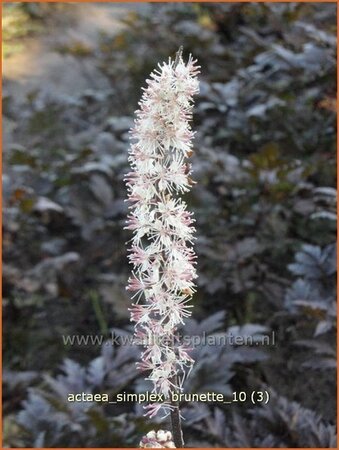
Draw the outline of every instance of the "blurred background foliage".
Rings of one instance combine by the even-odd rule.
[[[194,350],[196,365],[186,385],[187,392],[219,391],[230,397],[233,391],[269,390],[272,398],[267,405],[237,404],[229,405],[183,404],[184,430],[188,447],[335,447],[336,397],[335,371],[336,211],[336,5],[311,3],[227,3],[129,5],[115,33],[101,31],[91,43],[73,36],[53,41],[53,34],[60,36],[64,27],[72,29],[74,12],[85,5],[4,4],[4,67],[12,56],[25,50],[33,36],[43,40],[49,34],[48,44],[62,60],[56,79],[76,61],[80,76],[87,76],[87,85],[73,93],[51,88],[47,74],[40,75],[39,83],[19,96],[20,84],[4,76],[4,229],[3,233],[4,385],[4,445],[12,447],[137,447],[140,437],[151,428],[165,425],[144,419],[140,405],[115,405],[67,402],[68,392],[137,392],[146,388],[135,368],[138,348],[107,345],[64,345],[62,335],[99,335],[108,340],[111,333],[124,334],[131,332],[125,286],[129,271],[124,243],[130,236],[123,229],[126,214],[124,176],[127,170],[128,132],[142,87],[153,68],[183,45],[186,57],[191,51],[201,65],[201,92],[196,101],[193,126],[197,133],[192,161],[197,185],[186,198],[197,220],[198,291],[194,298],[194,319],[187,321],[185,333],[194,335],[232,332],[257,336],[274,332],[276,343],[269,347],[199,347]],[[90,17],[82,17],[85,28]],[[91,6],[105,8],[117,5]]]

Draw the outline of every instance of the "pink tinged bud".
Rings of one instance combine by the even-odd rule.
[[[162,430],[156,431],[150,431],[147,435],[143,437],[139,445],[140,448],[175,448],[173,440],[172,433],[168,431]]]

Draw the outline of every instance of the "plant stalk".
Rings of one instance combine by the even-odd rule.
[[[183,46],[181,45],[176,53],[175,58],[174,64],[174,68],[176,68],[179,63],[180,59],[182,56],[183,50]]]
[[[172,432],[173,440],[176,448],[184,448],[183,431],[182,433],[181,419],[180,415],[179,402],[177,401],[173,401],[172,399],[171,403],[174,408],[172,412],[171,410],[170,416],[171,418]],[[173,378],[173,381],[176,386],[177,384],[177,376],[176,374]]]

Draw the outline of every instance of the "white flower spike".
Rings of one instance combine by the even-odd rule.
[[[192,117],[193,97],[200,90],[197,78],[199,67],[191,56],[185,65],[180,53],[175,61],[170,59],[151,74],[139,104],[140,108],[136,113],[135,125],[131,132],[132,142],[129,153],[129,160],[132,171],[125,176],[128,193],[128,199],[131,203],[127,228],[133,231],[132,245],[130,249],[129,260],[133,267],[133,272],[126,289],[132,292],[133,304],[131,310],[131,319],[135,324],[135,334],[146,345],[139,368],[149,372],[147,378],[153,382],[153,392],[163,395],[166,400],[163,404],[151,404],[146,407],[147,415],[153,416],[161,410],[167,414],[171,411],[171,393],[181,391],[185,373],[191,369],[194,360],[188,355],[188,350],[176,340],[176,329],[191,313],[191,307],[188,303],[195,290],[194,280],[197,276],[195,268],[195,256],[192,246],[194,235],[193,218],[180,196],[189,190],[194,183],[190,178],[191,165],[185,160],[193,154],[192,145],[193,133],[189,123]]]

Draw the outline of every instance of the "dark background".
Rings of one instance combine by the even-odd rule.
[[[19,4],[4,4],[4,76],[3,97],[4,179],[3,289],[4,327],[4,445],[15,447],[134,447],[148,430],[169,425],[144,419],[141,406],[68,403],[68,392],[110,393],[143,391],[143,377],[134,369],[139,350],[121,346],[84,344],[64,345],[63,335],[98,335],[108,339],[113,329],[118,334],[131,332],[128,309],[130,300],[125,291],[129,271],[125,243],[131,236],[123,230],[126,214],[124,175],[127,171],[128,132],[145,79],[157,64],[172,56],[181,44],[186,58],[191,51],[201,65],[201,92],[196,99],[193,128],[197,132],[192,163],[197,184],[186,199],[197,220],[198,290],[195,296],[193,318],[182,332],[195,335],[231,332],[258,336],[275,333],[275,346],[199,347],[192,352],[197,364],[185,386],[188,392],[218,391],[231,398],[234,391],[268,390],[272,397],[267,405],[252,405],[250,401],[229,405],[195,403],[182,405],[186,446],[207,447],[335,447],[336,397],[335,370],[335,310],[336,100],[336,4],[313,3],[87,4]]]

